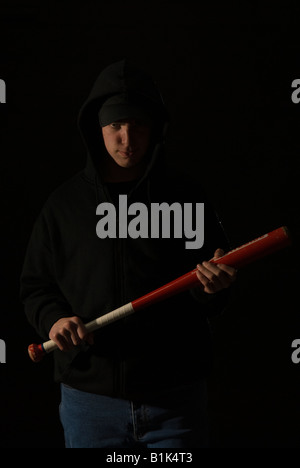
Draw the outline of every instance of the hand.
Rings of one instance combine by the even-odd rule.
[[[80,344],[86,340],[89,344],[93,344],[93,335],[87,332],[86,328],[83,323],[79,317],[73,316],[75,317],[68,317],[60,319],[53,325],[49,333],[49,337],[57,344],[58,348],[62,351],[67,351]]]
[[[209,294],[215,293],[223,289],[227,288],[235,281],[237,272],[235,268],[228,266],[224,264],[215,264],[205,261],[201,264],[198,264],[197,267],[198,271],[196,273],[199,280],[202,286],[203,291]],[[221,249],[217,249],[214,254],[214,258],[218,258],[224,255],[224,251]]]

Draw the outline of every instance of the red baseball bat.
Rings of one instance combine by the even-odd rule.
[[[198,268],[196,268],[185,274],[155,290],[94,320],[84,325],[89,333],[94,331],[129,315],[139,311],[148,306],[200,284],[196,273]],[[290,245],[291,242],[288,230],[285,225],[275,230],[253,240],[227,253],[221,257],[211,259],[210,262],[216,264],[224,264],[234,267],[238,269],[278,250],[286,246]],[[57,344],[52,340],[39,344],[31,344],[28,348],[28,353],[33,362],[39,362],[46,353],[50,353],[57,348]]]

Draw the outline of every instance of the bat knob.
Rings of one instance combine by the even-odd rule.
[[[45,353],[41,344],[30,344],[28,348],[28,352],[30,359],[34,362],[38,362],[42,360],[44,356]]]

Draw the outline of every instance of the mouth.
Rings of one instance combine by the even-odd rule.
[[[124,158],[129,158],[133,156],[134,155],[134,151],[123,151],[119,150],[119,154]]]

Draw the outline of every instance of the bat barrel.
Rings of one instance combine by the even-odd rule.
[[[157,289],[133,301],[132,305],[135,311],[140,310],[148,306],[170,297],[194,286],[199,285],[199,281],[196,274],[197,268],[191,271],[168,283]]]
[[[285,226],[284,226],[255,239],[227,253],[222,257],[210,259],[210,262],[216,264],[225,264],[238,269],[245,266],[250,263],[278,250],[290,244],[289,232]],[[137,299],[132,302],[133,307],[136,311],[177,294],[200,284],[196,274],[197,268],[153,291]]]
[[[216,259],[212,259],[211,262],[216,263],[224,263],[227,265],[232,266],[238,269],[247,265],[248,264],[260,259],[291,244],[290,234],[286,226],[283,226],[279,228],[253,240],[229,252],[223,256]]]

